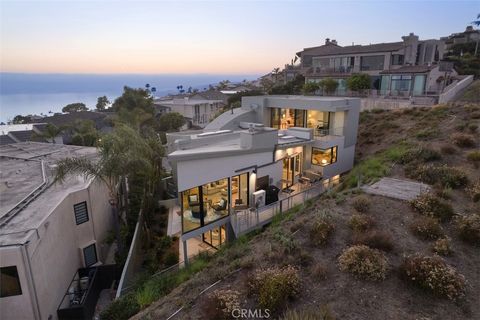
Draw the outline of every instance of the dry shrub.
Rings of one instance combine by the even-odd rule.
[[[315,264],[311,269],[311,277],[316,280],[325,280],[327,277],[328,270],[326,266],[322,264]]]
[[[349,221],[349,225],[352,230],[357,231],[364,231],[374,226],[375,223],[373,219],[369,216],[361,214],[353,214],[350,219]]]
[[[457,230],[460,238],[464,241],[473,245],[480,246],[480,215],[479,213],[473,214],[466,216],[462,216],[457,219],[456,224]]]
[[[326,217],[321,217],[316,220],[313,225],[310,231],[310,240],[314,245],[323,246],[327,245],[334,231],[335,227],[333,223],[330,218]]]
[[[344,250],[338,259],[340,270],[348,272],[361,279],[377,281],[385,279],[388,267],[388,261],[385,255],[380,251],[364,245],[355,245]]]
[[[473,163],[474,163],[477,167],[480,162],[480,151],[472,151],[467,154],[467,160]]]
[[[479,179],[470,187],[466,189],[467,192],[471,197],[474,203],[480,201],[480,179]]]
[[[469,123],[468,128],[471,133],[475,133],[477,131],[478,127],[478,125],[474,124],[470,124]]]
[[[257,270],[249,282],[250,288],[254,294],[258,295],[258,302],[261,307],[267,309],[274,313],[281,311],[289,299],[295,298],[300,292],[300,287],[301,287],[298,269],[290,265],[288,265],[282,268],[275,267]]]
[[[418,166],[414,165],[406,166],[405,171],[406,175],[409,177],[432,185],[438,183],[442,185],[443,187],[458,188],[465,186],[468,182],[467,174],[463,170],[445,165],[437,165],[427,164]]]
[[[368,211],[371,205],[371,201],[370,200],[367,196],[362,195],[354,198],[352,202],[352,206],[355,207],[353,208],[359,212],[364,213]]]
[[[456,300],[463,297],[465,294],[466,282],[464,276],[460,274],[452,267],[446,264],[443,259],[438,256],[424,256],[418,254],[407,257],[400,268],[401,273],[403,278],[419,287],[430,291],[436,295],[447,298],[451,300]]]
[[[240,294],[238,291],[226,289],[218,289],[209,294],[207,298],[202,306],[202,312],[205,319],[231,319],[233,310],[240,309]]]
[[[410,203],[413,209],[423,215],[436,218],[442,221],[448,221],[454,215],[454,211],[451,205],[441,200],[431,193],[423,193],[418,196],[414,199],[410,201]]]
[[[373,248],[388,252],[392,250],[394,245],[393,244],[393,238],[390,233],[384,231],[376,230],[369,230],[365,232],[356,232],[353,237],[353,244],[357,244],[366,245]]]
[[[452,155],[456,153],[456,149],[451,145],[447,144],[445,144],[441,146],[440,150],[442,154],[448,155]]]
[[[441,159],[441,155],[438,151],[425,147],[419,147],[411,149],[404,154],[402,156],[400,159],[400,163],[405,164],[415,162],[427,162],[439,160]]]
[[[460,133],[454,133],[451,137],[451,139],[455,145],[456,145],[463,148],[468,148],[476,146],[475,139],[472,135],[468,134]]]
[[[419,237],[425,240],[432,240],[440,238],[444,236],[443,230],[437,219],[430,217],[425,216],[421,217],[415,219],[410,226],[413,233]]]
[[[448,256],[452,254],[453,252],[452,248],[451,247],[451,243],[450,238],[447,237],[436,240],[432,247],[433,252],[440,255],[444,256]]]

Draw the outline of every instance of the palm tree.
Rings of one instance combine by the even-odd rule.
[[[73,158],[66,158],[57,162],[57,168],[55,177],[55,181],[62,183],[70,175],[81,175],[86,179],[95,179],[102,182],[107,188],[109,195],[109,202],[111,209],[111,213],[114,220],[114,224],[119,254],[123,254],[123,244],[120,237],[120,219],[117,206],[119,198],[118,193],[118,189],[121,183],[130,175],[144,168],[151,168],[148,159],[151,153],[149,144],[140,137],[139,133],[125,125],[119,125],[113,133],[104,137],[98,149],[99,159],[93,160],[85,157]]]
[[[477,26],[480,26],[480,12],[478,15],[477,13],[477,17],[476,19],[478,20],[475,20],[471,23]]]
[[[280,68],[277,67],[272,70],[272,75],[276,76],[275,77],[275,83],[277,83],[278,79],[278,75],[280,71]]]

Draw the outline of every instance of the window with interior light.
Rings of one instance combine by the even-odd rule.
[[[316,148],[312,148],[312,152],[311,163],[314,165],[322,166],[326,166],[335,163],[337,160],[337,152],[338,146],[333,146],[335,147],[324,149]]]

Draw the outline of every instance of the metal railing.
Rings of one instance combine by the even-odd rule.
[[[333,128],[324,128],[326,129],[320,128],[315,128],[313,131],[315,139],[316,138],[328,136],[343,136],[344,131],[344,127],[337,127]]]
[[[234,212],[231,218],[233,228],[237,237],[241,235],[262,227],[267,224],[270,223],[275,216],[280,215],[291,209],[297,205],[303,204],[308,200],[312,199],[319,196],[328,190],[340,183],[340,178],[320,181],[311,185],[311,186],[294,194],[288,196],[278,201],[263,207],[255,209],[247,209]]]

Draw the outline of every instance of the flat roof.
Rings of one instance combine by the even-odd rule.
[[[58,160],[70,157],[85,157],[93,159],[97,157],[97,150],[93,147],[73,146],[57,144],[30,142],[25,142],[0,146],[0,223],[4,223],[0,237],[0,246],[25,243],[30,231],[38,228],[65,197],[72,192],[86,188],[91,183],[80,176],[69,176],[63,184],[52,184],[55,164]],[[44,172],[47,183],[46,189],[24,208],[14,215],[8,216],[19,202],[44,183]]]

